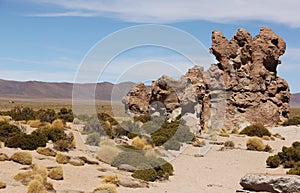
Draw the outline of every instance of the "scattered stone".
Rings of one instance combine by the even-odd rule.
[[[148,188],[149,186],[149,184],[147,182],[143,181],[130,177],[121,176],[119,177],[120,179],[120,185],[124,187],[133,188]]]
[[[205,140],[196,139],[196,140],[192,142],[192,145],[195,147],[202,147],[206,145],[206,144]]]
[[[99,165],[99,162],[97,161],[91,160],[83,156],[79,156],[81,157],[77,157],[80,159],[86,163],[86,164],[95,165]]]
[[[195,158],[200,157],[204,157],[204,155],[200,154],[194,154],[194,157],[197,157]]]
[[[261,191],[266,191],[274,193],[291,193],[300,192],[300,177],[296,176],[288,175],[277,175],[257,174],[247,174],[247,175],[243,177],[240,181],[240,185],[244,188],[248,190]]]

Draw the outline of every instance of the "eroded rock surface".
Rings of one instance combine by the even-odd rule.
[[[277,35],[269,28],[263,27],[258,35],[253,38],[248,31],[240,28],[230,41],[220,31],[213,31],[212,36],[212,45],[210,52],[214,54],[219,63],[213,65],[205,71],[202,67],[196,66],[192,68],[178,80],[176,80],[165,75],[153,82],[151,87],[147,88],[143,83],[137,85],[124,97],[123,102],[127,111],[134,114],[143,114],[148,113],[167,116],[172,119],[180,115],[182,120],[195,132],[205,126],[217,128],[226,127],[228,128],[237,127],[241,128],[252,123],[260,123],[268,125],[272,125],[276,124],[281,120],[289,116],[289,101],[290,97],[289,86],[285,80],[277,76],[277,65],[281,63],[279,57],[284,54],[286,48],[286,44],[281,37]]]
[[[240,185],[244,188],[248,190],[261,191],[265,191],[275,193],[293,193],[300,192],[300,179],[298,176],[278,175],[274,175],[254,174],[247,174],[247,175],[243,177],[240,181]]]

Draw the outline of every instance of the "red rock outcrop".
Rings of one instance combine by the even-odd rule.
[[[144,84],[139,84],[132,89],[124,98],[123,102],[127,111],[136,114],[154,113],[167,116],[173,118],[180,115],[185,122],[195,132],[205,125],[216,128],[225,127],[229,128],[235,126],[240,128],[253,123],[262,123],[268,125],[273,125],[278,123],[282,119],[287,117],[289,113],[289,101],[290,97],[289,86],[285,80],[277,76],[277,65],[281,63],[279,57],[284,54],[286,48],[286,44],[281,37],[277,35],[269,28],[263,27],[258,35],[253,38],[248,31],[240,28],[230,41],[220,31],[213,31],[212,36],[212,46],[210,51],[220,63],[212,65],[206,72],[202,67],[196,66],[191,69],[177,81],[165,75],[153,83],[149,89]]]

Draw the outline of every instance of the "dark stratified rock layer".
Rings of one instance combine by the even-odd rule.
[[[225,127],[230,128],[234,126],[241,128],[252,123],[262,123],[268,125],[273,125],[278,123],[282,119],[287,117],[289,113],[289,101],[290,97],[289,86],[285,80],[277,76],[277,65],[281,63],[279,57],[285,53],[286,45],[282,38],[277,35],[269,28],[263,27],[258,35],[253,38],[246,29],[239,29],[230,41],[220,31],[213,31],[212,36],[212,46],[210,51],[220,63],[212,65],[206,72],[202,67],[196,66],[188,70],[188,72],[178,80],[164,76],[153,82],[150,88],[141,83],[132,88],[131,90],[123,100],[127,111],[134,114],[143,114],[148,113],[168,116],[171,120],[180,115],[182,120],[196,133],[200,128],[205,126],[217,128]]]

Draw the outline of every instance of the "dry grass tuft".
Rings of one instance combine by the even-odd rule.
[[[50,156],[55,157],[57,153],[53,150],[50,148],[44,147],[40,147],[35,151],[38,153],[46,156]]]
[[[59,167],[54,168],[49,171],[48,177],[54,180],[63,180],[63,168],[61,166],[57,166]]]
[[[54,120],[52,123],[51,128],[64,129],[65,125],[63,121],[64,120],[58,119]]]
[[[120,184],[120,180],[117,175],[118,174],[114,174],[114,175],[105,176],[102,181],[102,183],[109,184],[113,184],[117,186],[121,185]]]
[[[39,165],[35,164],[34,163],[32,171],[21,172],[14,176],[14,178],[16,181],[20,181],[22,184],[27,185],[30,181],[34,179],[39,180],[42,184],[46,184],[47,182],[47,172],[46,168],[38,166]]]
[[[46,189],[42,182],[41,182],[37,179],[35,179],[30,182],[29,183],[27,187],[27,193],[47,193]]]
[[[70,164],[74,166],[84,166],[85,164],[85,163],[82,159],[76,158],[78,159],[72,159],[69,161],[69,165]]]
[[[262,139],[268,141],[271,139],[269,136],[263,136]]]
[[[132,140],[132,144],[131,145],[140,150],[142,150],[146,147],[145,146],[149,145],[147,141],[148,140],[144,138],[140,138],[138,135],[136,138],[135,136]]]
[[[4,182],[0,181],[0,189],[5,189],[6,188],[6,184]]]
[[[0,153],[0,161],[9,161],[9,157],[5,154],[4,153]]]
[[[18,163],[25,165],[31,165],[32,163],[32,156],[30,152],[16,152],[18,153],[14,153],[11,157],[11,160]]]
[[[246,144],[248,150],[260,151],[264,151],[265,150],[265,146],[263,142],[260,138],[256,137],[253,137],[249,139],[248,140]]]
[[[94,189],[92,193],[96,193],[97,191],[106,190],[107,192],[108,193],[117,193],[116,185],[112,184],[103,184],[101,185],[95,189]]]
[[[96,158],[101,161],[106,163],[111,164],[112,162],[115,158],[116,157],[123,151],[119,149],[119,148],[114,145],[115,146],[110,146],[106,145],[102,146],[100,144],[100,146],[97,153]]]
[[[56,162],[60,164],[65,164],[69,163],[70,159],[70,157],[62,153],[57,153],[56,156]]]
[[[1,115],[0,118],[0,122],[6,122],[7,123],[11,121],[12,119],[12,117],[8,116]]]

